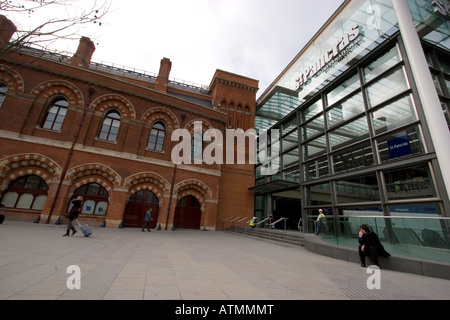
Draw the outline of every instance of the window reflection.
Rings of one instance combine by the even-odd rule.
[[[389,199],[393,200],[423,198],[436,196],[433,180],[429,170],[428,163],[407,168],[403,168],[385,172],[384,174],[386,182],[386,188]]]
[[[330,134],[330,144],[333,149],[337,149],[349,145],[353,143],[359,142],[369,136],[369,130],[366,117],[362,117],[360,118],[332,131]]]
[[[307,123],[302,126],[303,139],[305,140],[310,138],[317,134],[322,133],[325,129],[324,119],[323,115],[322,115]]]
[[[374,112],[372,119],[374,127],[375,133],[377,134],[394,129],[398,127],[412,122],[417,120],[417,118],[413,104],[411,96],[408,96],[399,100],[398,100],[393,103]]]
[[[326,141],[325,136],[322,136],[308,143],[303,146],[304,154],[304,159],[306,160],[323,155],[326,151]]]
[[[364,77],[366,82],[368,82],[389,69],[402,60],[400,59],[398,48],[395,46],[390,50],[370,64],[364,69]]]
[[[351,78],[345,81],[327,95],[328,103],[329,106],[333,104],[339,100],[343,98],[355,90],[360,87],[359,77],[358,74],[354,74]]]
[[[349,119],[365,111],[363,98],[361,93],[358,93],[334,107],[329,111],[327,113],[328,125],[331,127]]]
[[[352,203],[363,202],[380,201],[380,196],[377,178],[375,174],[370,174],[368,175],[355,177],[343,180],[336,181],[336,185],[337,197],[338,203]]]
[[[351,148],[338,152],[333,155],[333,160],[334,172],[337,173],[353,170],[360,168],[364,168],[372,166],[374,164],[374,160],[372,148],[370,141]]]
[[[395,71],[387,75],[369,87],[368,87],[367,91],[369,98],[370,106],[373,107],[403,92],[408,89],[408,87],[403,69],[404,68],[400,68]]]

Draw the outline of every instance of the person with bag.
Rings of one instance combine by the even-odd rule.
[[[73,205],[69,213],[66,215],[67,219],[67,229],[66,234],[62,235],[65,236],[69,236],[70,234],[70,230],[72,230],[72,236],[77,232],[75,228],[72,223],[72,221],[78,218],[78,216],[81,212],[82,205],[83,201],[83,196],[79,196],[75,199],[71,201]]]

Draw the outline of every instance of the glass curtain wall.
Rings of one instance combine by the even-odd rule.
[[[308,45],[282,74],[269,92],[258,101],[256,129],[262,132],[272,129],[279,130],[281,139],[280,158],[280,169],[275,178],[258,174],[262,166],[256,165],[256,184],[263,184],[274,179],[287,180],[298,183],[302,193],[301,213],[306,222],[303,228],[310,232],[314,231],[312,220],[316,218],[318,209],[322,208],[329,217],[398,215],[403,216],[425,215],[438,217],[444,214],[444,204],[440,196],[436,179],[434,156],[429,150],[426,137],[426,124],[421,117],[422,112],[420,103],[416,99],[414,81],[408,73],[408,59],[404,56],[391,0],[377,1],[354,1],[349,3],[312,44]],[[442,105],[444,114],[449,122],[450,57],[448,46],[448,22],[444,22],[438,33],[427,31],[422,34],[429,64]],[[429,4],[422,1],[410,1],[418,5],[420,15],[414,15],[417,22],[426,15],[422,9]],[[264,212],[263,194],[257,194],[259,211]],[[266,194],[277,190],[268,190]]]

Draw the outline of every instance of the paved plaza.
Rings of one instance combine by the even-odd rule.
[[[0,300],[9,300],[177,300],[256,300],[265,303],[272,300],[448,300],[450,296],[450,281],[388,270],[380,270],[380,289],[368,289],[369,278],[374,274],[356,264],[311,253],[300,247],[252,238],[228,232],[186,230],[142,232],[138,229],[117,229],[94,227],[92,237],[84,238],[80,230],[75,236],[61,237],[65,232],[65,225],[43,224],[6,220],[0,227]],[[78,274],[69,267],[79,267],[79,279],[74,277]],[[80,288],[68,289],[78,283]]]

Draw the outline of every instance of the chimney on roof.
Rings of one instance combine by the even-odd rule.
[[[91,61],[92,56],[95,50],[96,49],[94,44],[90,39],[86,37],[81,37],[79,45],[77,51],[74,55],[70,61],[72,65],[74,65],[80,67],[88,68]]]
[[[0,48],[10,41],[11,38],[16,31],[17,29],[13,22],[3,15],[0,15]]]
[[[167,90],[169,79],[169,75],[171,70],[172,62],[167,58],[163,58],[161,61],[159,73],[156,80],[155,84],[154,89],[160,91],[167,92]]]

